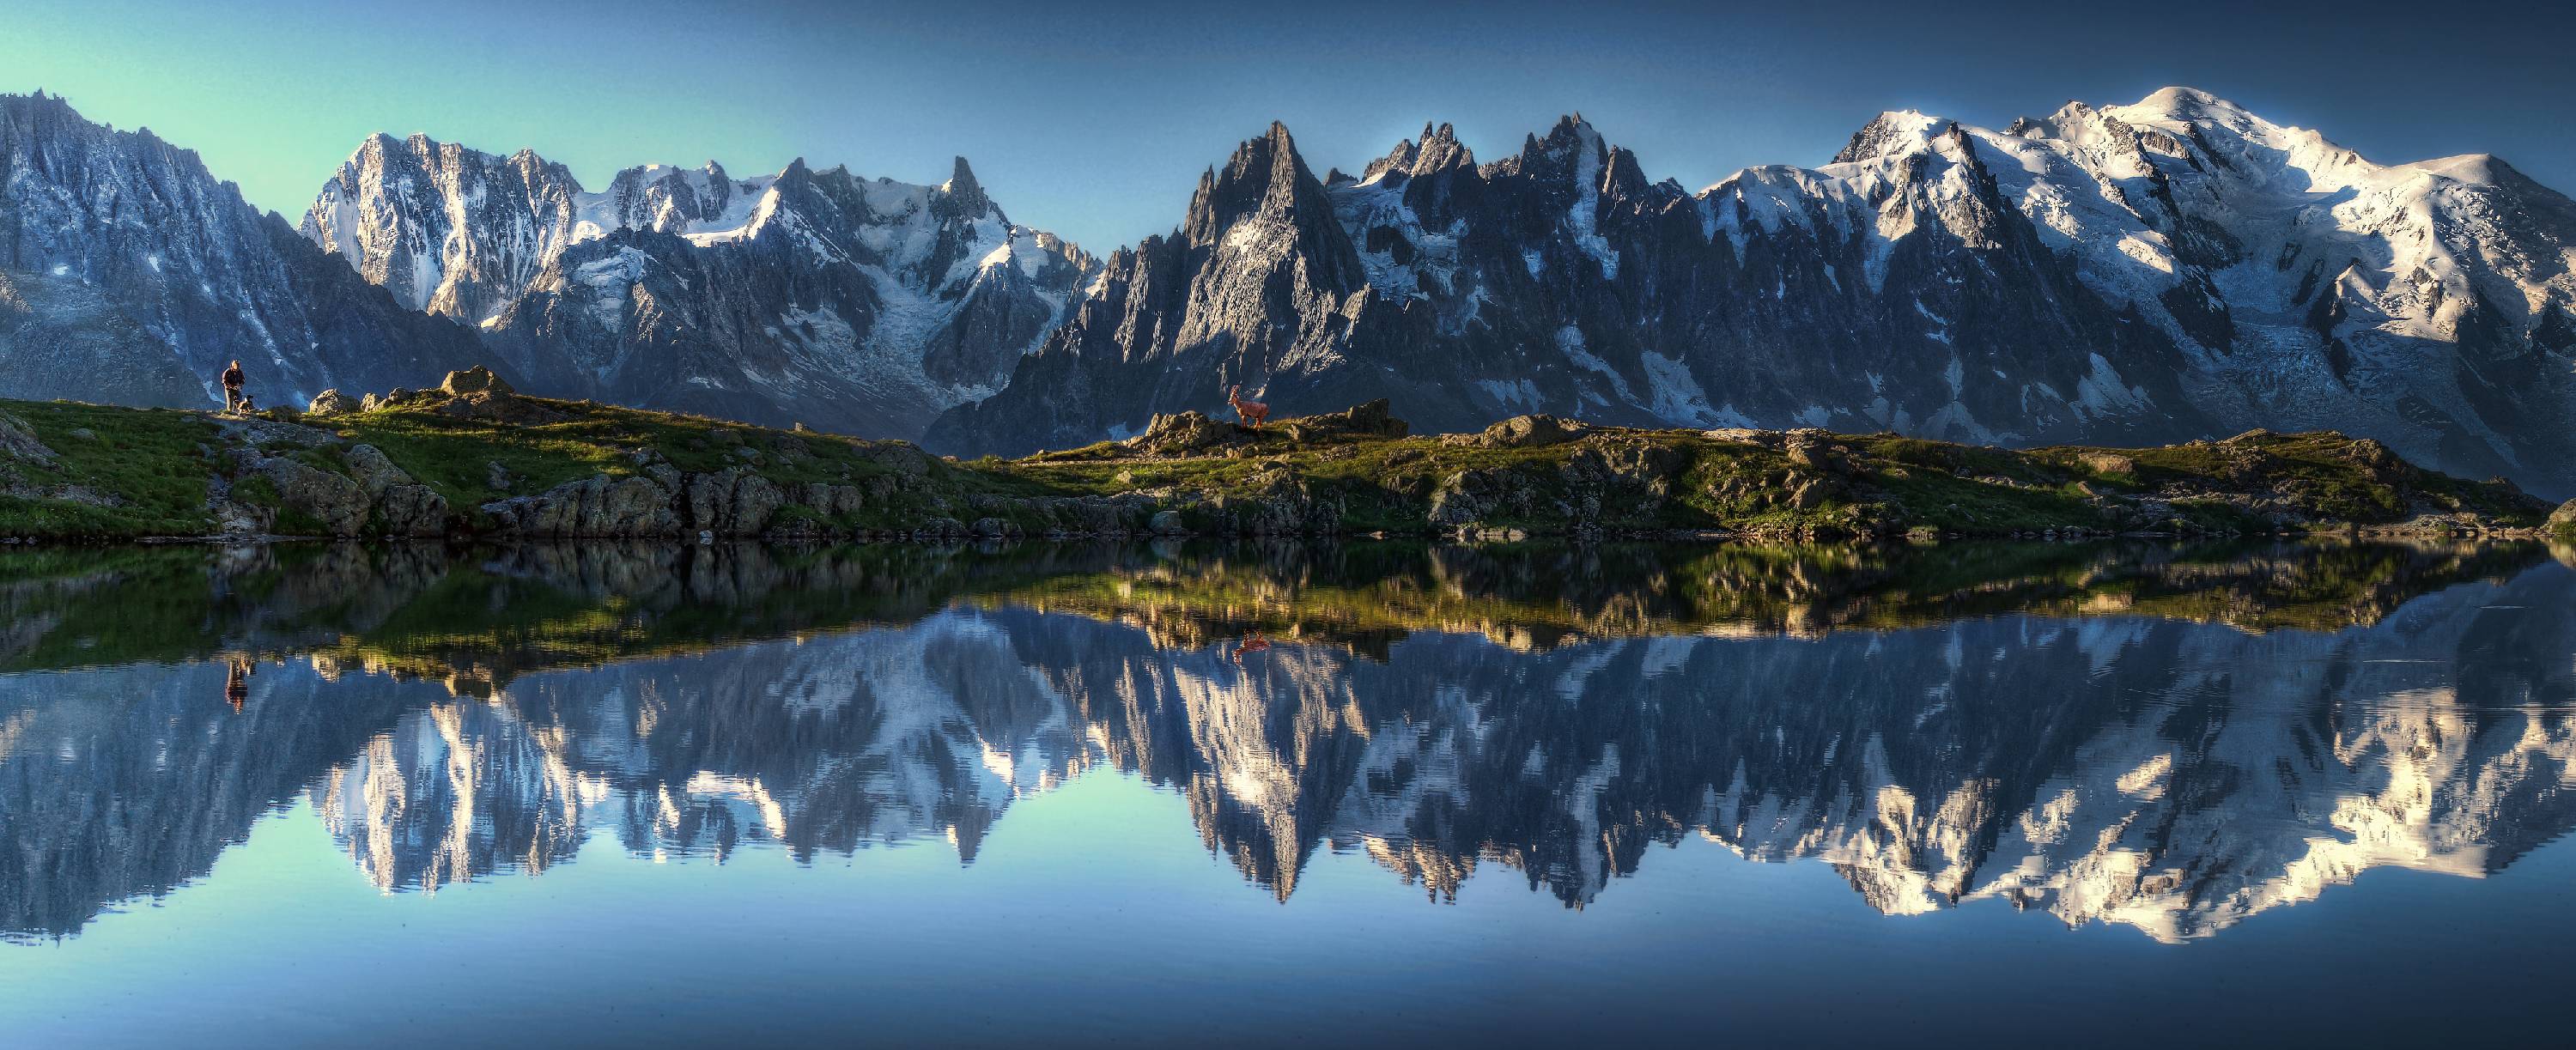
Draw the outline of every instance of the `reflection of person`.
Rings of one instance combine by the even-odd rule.
[[[226,700],[237,713],[243,709],[248,697],[248,678],[253,672],[253,667],[247,658],[235,657],[228,661],[228,670],[225,691]]]
[[[1248,638],[1239,644],[1232,655],[1232,660],[1240,666],[1246,653],[1258,653],[1269,648],[1270,644],[1260,631],[1254,631]]]

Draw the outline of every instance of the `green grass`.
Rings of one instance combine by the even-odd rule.
[[[205,454],[217,440],[217,428],[201,414],[169,410],[120,408],[64,402],[6,402],[0,409],[19,420],[57,456],[53,464],[0,460],[0,480],[13,475],[17,488],[38,490],[73,484],[101,499],[104,505],[0,495],[0,533],[27,535],[81,535],[99,537],[205,534],[212,527],[206,511],[207,483],[216,466]]]
[[[2076,486],[2080,481],[2107,495],[2149,491],[2148,479],[2105,476],[2075,464],[2076,449],[2022,453],[1889,436],[1848,436],[1839,493],[1810,508],[1793,508],[1784,500],[1791,482],[1822,473],[1795,465],[1778,449],[1709,440],[1692,431],[1631,434],[1683,463],[1660,499],[1633,493],[1603,507],[1599,522],[1611,528],[1743,530],[1788,533],[1818,527],[1903,526],[1976,535],[2070,527],[2108,529],[2120,524]],[[1554,507],[1574,497],[1561,472],[1582,445],[1489,449],[1425,437],[1306,449],[1258,444],[1263,454],[1140,462],[1108,461],[1115,447],[1100,446],[1012,463],[977,463],[977,467],[1073,494],[1173,488],[1233,498],[1256,494],[1268,473],[1285,469],[1315,492],[1342,498],[1347,526],[1355,530],[1422,528],[1432,491],[1460,472],[1502,473],[1530,496],[1526,507],[1478,523],[1489,527],[1562,528],[1568,519]],[[2177,500],[2176,515],[2207,531],[2248,530],[2262,523],[2206,501]]]
[[[456,505],[468,507],[506,496],[540,492],[560,484],[602,474],[618,479],[644,472],[635,452],[651,452],[686,474],[744,466],[783,486],[820,482],[838,484],[893,472],[885,454],[897,444],[806,432],[773,430],[704,417],[530,398],[532,402],[570,415],[566,421],[526,425],[452,417],[405,406],[318,420],[349,441],[370,444]],[[512,477],[507,492],[490,486],[490,466],[498,462]]]

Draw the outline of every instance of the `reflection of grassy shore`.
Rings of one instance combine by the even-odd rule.
[[[2509,575],[2544,557],[2538,545],[2417,543],[1784,545],[1433,545],[1402,541],[1349,544],[1202,544],[1164,554],[1131,545],[1023,545],[991,552],[903,545],[815,546],[536,545],[453,552],[443,546],[40,549],[0,552],[0,672],[195,660],[225,653],[316,656],[334,664],[444,681],[460,693],[483,695],[528,671],[706,651],[753,641],[911,621],[954,602],[1074,614],[1140,626],[1171,646],[1200,647],[1252,635],[1378,651],[1414,632],[1476,633],[1523,650],[1589,639],[1677,634],[1795,634],[1910,628],[1991,615],[2159,617],[2228,624],[2246,630],[2332,630],[2377,622],[2411,597],[2460,582]]]
[[[1174,645],[1199,646],[1260,632],[1273,639],[1326,641],[1372,652],[1414,631],[1478,633],[1515,648],[1543,647],[1571,640],[1666,634],[1790,633],[1911,628],[1995,615],[2154,617],[2226,624],[2245,630],[2333,630],[2378,622],[2410,597],[2458,583],[2507,575],[2539,560],[2532,544],[2264,543],[2185,547],[2084,544],[1957,544],[1922,547],[1700,545],[1589,550],[1543,545],[1424,548],[1407,565],[1381,564],[1352,574],[1305,565],[1285,574],[1256,560],[1218,558],[1048,579],[1030,588],[983,596],[978,603],[1076,613],[1143,626]]]
[[[2506,576],[2544,558],[2537,544],[2386,543],[1791,545],[1525,544],[1466,546],[1397,541],[1348,544],[1201,544],[1161,553],[1133,545],[1022,545],[994,551],[902,545],[820,546],[533,545],[458,551],[435,545],[0,551],[0,672],[195,660],[226,653],[317,656],[335,664],[438,680],[480,696],[528,671],[706,651],[747,642],[908,622],[955,602],[1073,614],[1138,625],[1173,646],[1200,647],[1252,635],[1375,652],[1414,632],[1476,633],[1524,650],[1589,639],[1677,634],[1798,634],[1908,628],[1994,615],[2158,617],[2227,624],[2246,630],[2331,630],[2377,622],[2411,597],[2465,581]]]
[[[1386,437],[1288,421],[1254,432],[1201,420],[1190,441],[1111,443],[1013,461],[950,462],[905,445],[579,403],[517,397],[469,405],[432,398],[294,423],[222,421],[202,413],[51,403],[0,404],[0,534],[73,538],[211,535],[225,530],[314,535],[338,519],[352,532],[418,531],[357,490],[374,475],[350,450],[363,444],[446,504],[425,531],[488,535],[507,523],[484,505],[508,498],[579,500],[565,488],[590,479],[647,479],[675,538],[714,521],[718,532],[830,535],[872,530],[964,529],[973,522],[1020,534],[1144,531],[1155,512],[1198,534],[1360,532],[1491,534],[1687,530],[1778,537],[2002,535],[2050,530],[2246,533],[2399,525],[2480,531],[2537,529],[2547,508],[2501,485],[2463,481],[2409,466],[2375,443],[2330,434],[2262,435],[2154,449],[1995,449],[1892,436],[1593,428],[1448,437]],[[759,479],[762,496],[732,495],[722,515],[693,504],[693,478]],[[584,517],[568,513],[550,528],[577,535]]]
[[[1015,587],[1064,569],[1068,556],[1095,570],[1099,561],[1072,547],[1033,548],[994,556],[915,546],[760,547],[751,545],[538,545],[462,550],[434,544],[350,545],[211,548],[188,546],[0,550],[0,672],[207,659],[219,653],[320,656],[339,664],[452,682],[465,692],[535,670],[704,651],[746,642],[912,621],[975,589]]]

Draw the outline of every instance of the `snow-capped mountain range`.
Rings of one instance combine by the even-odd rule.
[[[325,185],[294,235],[150,133],[114,133],[39,94],[0,104],[0,355],[13,364],[0,392],[175,404],[204,397],[210,364],[237,355],[279,396],[429,383],[445,368],[489,359],[531,391],[922,440],[941,451],[1018,453],[1135,432],[1157,412],[1220,409],[1232,384],[1292,415],[1384,396],[1420,430],[1462,429],[1533,410],[1624,424],[1818,426],[2006,443],[2174,441],[2251,429],[2342,429],[2455,475],[2507,476],[2546,496],[2576,491],[2576,203],[2485,155],[2386,166],[2197,90],[2170,87],[2129,106],[2069,105],[1996,131],[1907,110],[1878,115],[1822,167],[1751,167],[1696,192],[1659,180],[1577,115],[1483,164],[1446,126],[1428,127],[1352,175],[1312,170],[1277,125],[1205,175],[1178,228],[1101,259],[1005,217],[961,161],[946,183],[916,186],[805,166],[739,179],[719,166],[627,168],[596,193],[533,152],[502,157],[424,138],[369,138]]]
[[[2380,438],[2416,460],[2471,477],[2504,474],[2550,494],[2576,491],[2576,204],[2488,156],[2377,166],[2307,130],[2273,124],[2203,92],[2174,88],[2107,110],[2077,104],[1997,132],[1908,111],[1879,115],[1826,166],[1750,168],[1697,192],[1646,179],[1636,159],[1576,116],[1481,166],[1445,125],[1403,142],[1355,176],[1314,176],[1277,125],[1206,176],[1181,228],[1114,255],[1097,290],[998,397],[943,417],[928,439],[946,451],[1016,453],[1132,431],[1155,413],[1213,406],[1237,382],[1288,414],[1384,395],[1420,427],[1454,430],[1530,410],[1652,425],[1810,425],[2004,443],[2171,441],[2260,427],[2333,428]]]
[[[936,412],[996,391],[1020,356],[1053,329],[1097,264],[1077,248],[1047,233],[1013,224],[983,191],[963,158],[937,187],[858,178],[844,168],[813,171],[800,160],[778,173],[737,180],[715,162],[695,170],[649,164],[620,171],[603,192],[588,192],[565,168],[525,150],[504,158],[416,135],[404,141],[380,134],[365,141],[321,192],[300,225],[303,235],[408,306],[476,325],[502,364],[531,392],[688,410],[776,425],[794,422],[873,436],[915,437]]]

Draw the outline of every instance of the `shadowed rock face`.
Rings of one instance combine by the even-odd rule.
[[[202,400],[201,382],[170,347],[122,312],[106,295],[77,278],[0,271],[0,398],[24,400],[63,399],[160,407],[197,407]]]
[[[32,386],[86,391],[104,401],[131,404],[221,404],[215,378],[229,360],[241,361],[254,396],[267,405],[302,405],[325,388],[380,389],[419,382],[482,356],[471,330],[406,308],[301,238],[282,218],[258,211],[206,169],[194,152],[169,145],[146,131],[122,132],[86,121],[59,97],[0,95],[0,271],[10,284],[27,286],[29,307],[45,302],[36,335],[42,346],[5,346],[12,363],[9,397]],[[0,333],[12,325],[0,305]],[[48,282],[72,288],[37,290]]]
[[[638,856],[780,847],[799,859],[940,836],[968,863],[1015,799],[1106,765],[1185,796],[1204,843],[1283,898],[1319,849],[1364,853],[1437,898],[1497,863],[1575,907],[1650,864],[1645,846],[1695,834],[1752,858],[1830,864],[1874,909],[1908,914],[1984,897],[2184,940],[2322,893],[2377,865],[2484,874],[2575,825],[2576,610],[2566,568],[2520,552],[2358,547],[2349,558],[2039,551],[2015,575],[1956,576],[2004,557],[1899,564],[1827,549],[1698,561],[1656,554],[1249,548],[1184,555],[771,554],[751,548],[632,548],[300,553],[159,552],[67,573],[12,574],[0,661],[68,673],[0,676],[0,857],[22,876],[0,883],[0,927],[17,936],[68,936],[99,909],[196,879],[271,806],[305,797],[366,879],[395,891],[565,863],[591,834],[607,832]],[[1805,597],[1795,624],[1690,597],[1702,578]],[[153,635],[138,614],[215,626],[151,652],[118,652],[100,639]],[[226,704],[222,662],[178,662],[197,652],[256,656],[246,705]],[[136,589],[205,598],[141,611]]]

